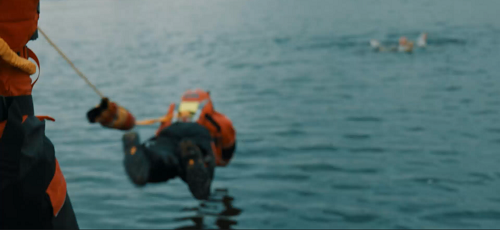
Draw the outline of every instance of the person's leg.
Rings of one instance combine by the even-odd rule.
[[[124,160],[124,164],[127,174],[135,185],[144,185],[147,183],[152,183],[163,182],[173,178],[179,175],[180,168],[178,158],[175,154],[175,150],[176,144],[174,140],[163,138],[152,138],[141,145],[139,135],[135,132],[128,132],[123,137],[123,144],[125,156]]]
[[[177,124],[177,123],[166,128],[160,132],[159,136],[152,138],[143,144],[140,144],[139,135],[135,132],[129,132],[123,136],[123,143],[125,155],[124,163],[126,172],[135,185],[145,185],[146,183],[163,182],[178,176],[188,184],[190,190],[195,198],[200,199],[207,199],[210,193],[210,185],[214,173],[215,161],[211,146],[211,137],[207,130],[198,124],[192,123]]]
[[[124,158],[124,162],[125,170],[127,174],[134,184],[139,185],[144,185],[148,182],[151,164],[148,158],[145,154],[144,150],[140,143],[139,135],[135,132],[130,132],[125,134],[122,138],[125,157]]]
[[[75,214],[73,210],[69,195],[67,193],[66,195],[66,199],[64,204],[58,214],[54,219],[53,221],[53,225],[54,229],[79,229],[79,227],[77,223]]]
[[[179,144],[179,151],[181,158],[181,164],[184,168],[182,176],[183,180],[187,183],[190,190],[193,195],[196,199],[207,199],[210,194],[210,188],[212,179],[213,167],[211,174],[209,166],[205,164],[205,161],[201,149],[192,141],[188,139],[184,139]]]
[[[206,199],[210,194],[210,186],[213,178],[215,165],[215,160],[212,148],[212,137],[207,129],[203,126],[197,123],[187,123],[179,122],[171,125],[163,130],[159,134],[159,138],[163,138],[172,139],[177,141],[176,153],[180,160],[180,164],[181,168],[180,172],[180,176],[188,185],[190,190],[195,198],[200,199]]]

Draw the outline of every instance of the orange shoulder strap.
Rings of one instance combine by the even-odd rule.
[[[38,80],[40,75],[41,70],[39,61],[37,57],[34,52],[30,49],[26,47],[28,52],[28,58],[33,58],[33,59],[36,63],[38,67],[39,71],[38,70],[38,75],[34,82],[30,85],[32,86],[32,89]]]

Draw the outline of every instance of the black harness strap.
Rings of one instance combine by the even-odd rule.
[[[211,115],[207,114],[205,114],[205,118],[213,125],[214,125],[219,133],[221,132],[221,128],[219,124],[213,119]]]
[[[218,135],[213,137],[214,144],[222,149],[221,130],[221,128],[219,124],[215,121],[211,115],[207,114],[205,114],[205,118],[217,129]]]

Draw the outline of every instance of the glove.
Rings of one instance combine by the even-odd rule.
[[[87,112],[87,118],[91,124],[92,123],[99,122],[103,126],[107,128],[117,129],[122,130],[128,130],[132,129],[135,125],[135,119],[133,115],[128,111],[114,102],[112,102],[107,98],[103,98],[100,104]]]

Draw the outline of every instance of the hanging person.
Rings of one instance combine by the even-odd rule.
[[[133,183],[140,186],[150,183],[164,182],[174,178],[179,177],[186,182],[193,196],[197,199],[207,199],[210,194],[210,188],[216,166],[226,166],[232,158],[236,147],[236,133],[230,120],[224,115],[214,109],[209,92],[198,89],[185,91],[179,104],[171,104],[167,115],[160,120],[161,124],[154,136],[141,144],[138,132],[128,132],[122,137],[124,152],[124,164],[126,172]],[[104,98],[101,104],[87,113],[88,118],[91,123],[98,122],[105,127],[124,130],[132,129],[134,120],[130,113],[123,109],[117,108],[116,104]]]

